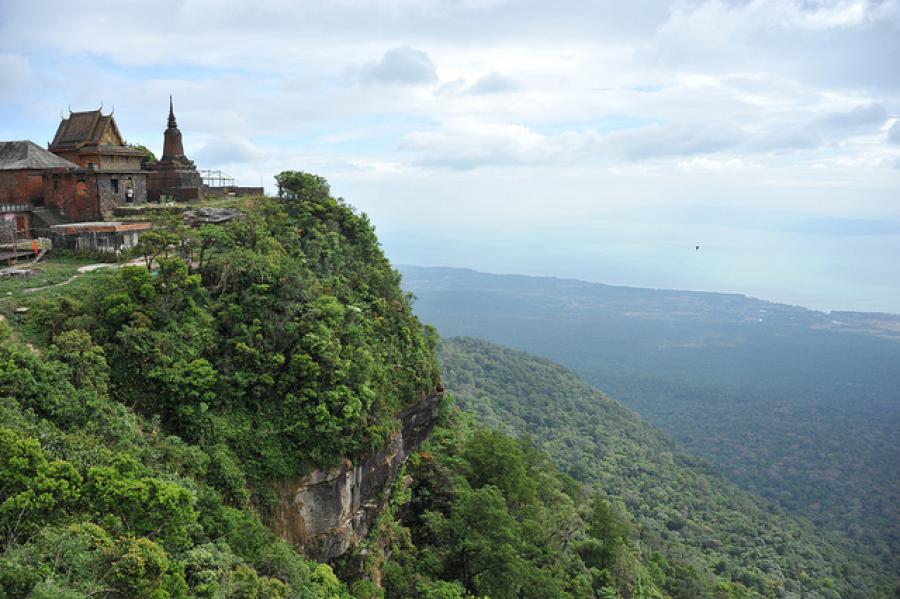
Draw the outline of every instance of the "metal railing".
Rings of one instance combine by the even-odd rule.
[[[199,170],[203,184],[208,187],[235,187],[235,179],[219,170],[208,170]]]

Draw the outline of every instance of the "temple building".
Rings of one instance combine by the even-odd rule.
[[[58,174],[53,182],[54,188],[59,189],[72,187],[75,192],[55,203],[62,217],[68,220],[101,220],[110,218],[116,206],[133,202],[144,202],[147,198],[147,172],[141,168],[144,153],[128,146],[120,132],[112,115],[103,115],[101,110],[80,112],[70,112],[68,118],[63,118],[48,149],[61,158],[77,165],[80,169],[64,177]]]
[[[177,126],[171,95],[167,127],[164,133],[164,145],[162,155],[158,162],[150,167],[151,171],[148,182],[148,196],[151,201],[186,201],[202,199],[202,179],[193,162],[185,156],[183,146],[182,135]]]
[[[170,95],[169,113],[162,155],[157,163],[148,166],[146,153],[127,144],[111,113],[103,114],[101,110],[69,112],[68,117],[63,117],[47,150],[28,140],[0,142],[0,233],[11,238],[44,237],[61,235],[76,236],[79,249],[88,237],[93,245],[101,234],[106,235],[96,249],[111,247],[127,247],[144,230],[115,222],[117,207],[120,216],[129,212],[121,206],[148,201],[186,201],[202,199],[205,189],[210,193],[264,193],[261,188],[204,188],[202,177],[192,161],[185,156],[181,132],[178,128]],[[105,222],[120,228],[107,230],[100,226]],[[80,227],[67,226],[80,222]]]

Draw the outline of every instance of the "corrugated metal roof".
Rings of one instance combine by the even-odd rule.
[[[59,168],[80,168],[76,165],[42,148],[29,140],[0,142],[0,170],[39,170]]]

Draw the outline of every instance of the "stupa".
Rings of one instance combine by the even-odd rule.
[[[178,128],[174,112],[172,98],[170,94],[170,108],[168,118],[167,127],[164,133],[164,143],[162,155],[158,162],[150,167],[151,172],[148,178],[148,199],[155,202],[164,201],[187,201],[198,200],[202,198],[202,179],[194,163],[185,156],[184,152],[181,132]]]

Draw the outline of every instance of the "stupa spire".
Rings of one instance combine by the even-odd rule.
[[[173,160],[184,160],[184,154],[181,131],[178,129],[174,113],[172,97],[170,93],[170,103],[168,119],[168,126],[164,133],[164,139],[163,154],[161,158],[162,161]]]
[[[160,201],[164,198],[168,201],[172,200],[181,201],[195,200],[203,197],[202,184],[202,179],[193,162],[185,156],[182,139],[182,134],[178,128],[174,112],[173,99],[170,93],[169,102],[169,109],[167,127],[163,133],[164,139],[162,155],[157,163],[151,167],[152,172],[148,178],[148,198],[152,201]]]
[[[174,113],[172,96],[170,93],[170,108],[168,118],[168,128],[172,129],[177,127],[176,119]]]

